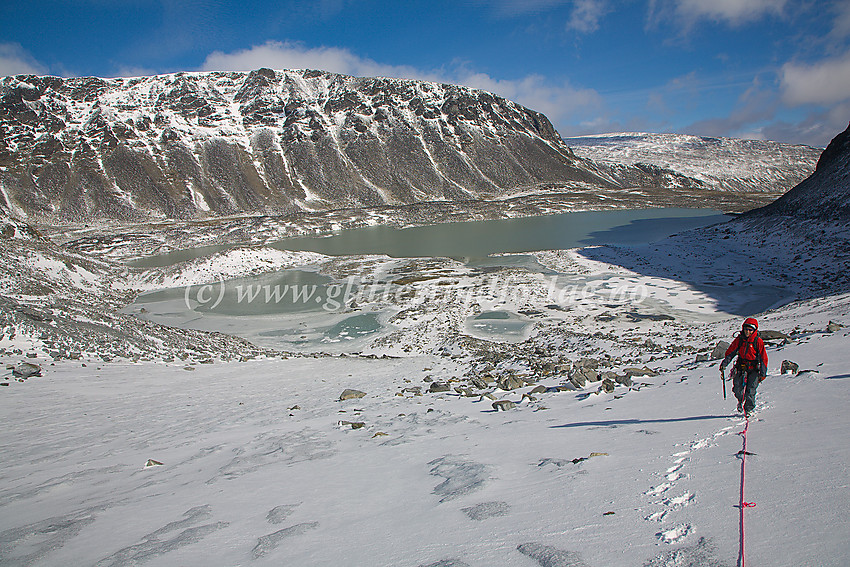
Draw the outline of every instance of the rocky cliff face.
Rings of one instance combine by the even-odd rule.
[[[755,218],[776,215],[843,222],[850,222],[850,125],[847,130],[837,135],[823,152],[818,161],[814,173],[771,204],[750,212],[749,216]]]
[[[536,184],[553,183],[581,186],[616,187],[615,181],[588,162],[575,157],[543,115],[486,92],[455,86],[393,79],[357,78],[316,71],[276,71],[262,69],[248,73],[186,73],[142,78],[114,79],[19,76],[0,79],[0,205],[17,215],[41,222],[86,222],[96,219],[138,220],[199,218],[245,213],[283,214],[295,211],[357,206],[499,198]]]

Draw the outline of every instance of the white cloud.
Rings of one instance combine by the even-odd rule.
[[[146,77],[158,74],[155,70],[143,67],[129,66],[119,66],[113,76],[118,77]]]
[[[0,76],[8,76],[20,74],[27,74],[42,75],[47,73],[46,67],[41,64],[17,43],[0,43]]]
[[[600,20],[611,11],[606,0],[575,0],[573,6],[570,19],[567,24],[567,28],[582,33],[590,33],[598,30]]]
[[[346,49],[331,47],[306,48],[298,44],[269,41],[262,45],[230,53],[214,52],[207,57],[200,70],[244,71],[265,67],[276,69],[315,69],[362,77],[376,76],[402,78],[464,85],[493,93],[545,114],[555,124],[567,118],[583,117],[589,112],[597,112],[602,106],[601,96],[594,90],[574,87],[567,82],[553,85],[540,75],[530,75],[517,80],[500,80],[471,69],[461,63],[456,63],[450,71],[427,71],[408,66],[398,66],[382,64],[366,58],[362,58]]]
[[[814,112],[797,122],[776,121],[766,126],[762,130],[763,136],[768,139],[793,143],[801,143],[817,147],[824,147],[838,134],[848,128],[847,119],[850,114],[850,102],[845,102],[836,105],[825,112]]]
[[[362,58],[345,49],[333,47],[306,48],[301,45],[289,42],[268,41],[264,44],[230,53],[216,51],[208,55],[201,67],[202,71],[246,71],[265,67],[275,69],[314,69],[355,76],[382,76],[436,81],[440,79],[434,73],[425,73],[408,66],[396,66],[381,64],[367,58]]]
[[[593,89],[576,88],[565,82],[559,85],[549,84],[543,76],[531,75],[519,80],[498,80],[482,73],[470,73],[457,77],[453,82],[494,93],[544,114],[554,123],[557,124],[569,118],[583,118],[591,112],[599,112],[603,106],[601,96]]]
[[[788,63],[783,66],[781,72],[781,86],[784,102],[791,105],[812,104],[830,104],[850,99],[850,52],[840,57],[826,60],[811,65]]]
[[[850,36],[850,1],[846,0],[840,0],[834,4],[833,11],[835,15],[833,21],[833,27],[830,33],[831,36],[835,38],[842,39]]]
[[[491,5],[496,9],[496,13],[500,16],[507,17],[512,17],[521,14],[545,11],[555,6],[566,3],[569,0],[470,0],[475,4]]]
[[[781,15],[788,0],[677,0],[676,10],[680,16],[689,21],[694,21],[705,18],[710,20],[726,22],[732,25],[738,25],[757,20],[766,15],[770,14]]]

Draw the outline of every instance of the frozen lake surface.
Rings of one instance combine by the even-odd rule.
[[[602,321],[620,317],[662,317],[686,321],[708,321],[726,317],[731,312],[758,312],[788,300],[789,294],[780,287],[755,284],[732,288],[703,282],[698,291],[680,282],[657,281],[562,266],[554,268],[542,265],[534,251],[567,249],[590,244],[610,244],[629,247],[644,246],[667,235],[698,226],[717,224],[727,218],[713,211],[680,209],[650,209],[646,210],[576,213],[517,219],[446,224],[400,229],[383,226],[354,229],[322,237],[296,238],[274,242],[269,247],[341,258],[380,254],[360,261],[360,265],[346,276],[330,277],[315,265],[162,290],[142,295],[128,310],[148,319],[172,326],[222,332],[242,337],[259,345],[290,350],[358,352],[364,350],[376,338],[399,329],[398,313],[420,306],[426,310],[441,302],[459,313],[450,326],[463,334],[501,342],[522,342],[534,332],[535,321],[583,316],[602,306]],[[186,258],[187,250],[150,259],[156,265]],[[199,256],[212,253],[208,247],[196,250]],[[425,257],[444,260],[410,260]],[[640,305],[642,314],[633,312]]]
[[[384,254],[395,257],[429,257],[480,258],[493,254],[527,252],[605,244],[634,244],[650,242],[681,231],[726,221],[729,217],[715,210],[703,209],[658,208],[654,209],[575,212],[523,218],[449,223],[403,228],[380,225],[347,230],[319,236],[289,238],[270,243],[271,247],[282,250],[315,252],[328,255]],[[211,255],[231,248],[236,245],[213,245],[184,250],[177,250],[132,261],[131,266],[142,268],[163,267]]]

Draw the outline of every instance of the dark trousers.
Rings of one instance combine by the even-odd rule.
[[[752,411],[755,406],[756,393],[759,383],[759,373],[758,369],[747,369],[736,367],[733,373],[733,392],[739,403],[743,401],[743,409],[747,412]]]

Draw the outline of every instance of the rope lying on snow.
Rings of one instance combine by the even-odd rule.
[[[740,508],[740,545],[738,567],[745,567],[745,533],[744,512],[746,508],[754,507],[757,505],[753,502],[747,502],[744,500],[745,488],[745,472],[746,456],[752,454],[747,451],[747,435],[749,424],[749,418],[746,418],[746,422],[743,431],[737,433],[743,437],[743,446],[741,451],[737,454],[741,460],[741,472],[740,495],[739,510]]]

